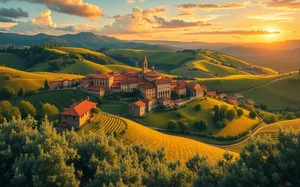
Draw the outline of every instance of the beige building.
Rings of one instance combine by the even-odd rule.
[[[157,92],[157,98],[160,98],[165,97],[170,98],[171,96],[171,89],[170,80],[168,79],[157,79],[152,82],[155,84]]]
[[[61,123],[67,124],[75,129],[78,128],[86,122],[91,116],[91,109],[96,107],[97,105],[97,103],[92,102],[88,100],[84,100],[84,101],[76,103],[70,106],[70,108],[60,113],[61,117]]]
[[[103,97],[105,94],[105,89],[103,87],[89,86],[90,87],[86,88],[86,92],[91,94]]]
[[[142,97],[147,98],[156,98],[156,88],[153,84],[148,82],[149,83],[146,83],[139,85],[139,90]]]
[[[145,114],[146,110],[146,103],[140,100],[136,102],[131,104],[130,106],[129,104],[129,111],[130,115],[134,116],[138,116],[139,117]]]
[[[108,92],[110,88],[114,81],[114,76],[112,75],[103,73],[93,77],[93,85],[98,87],[102,87],[106,89]]]

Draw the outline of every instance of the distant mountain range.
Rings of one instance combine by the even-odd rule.
[[[26,46],[42,44],[58,44],[66,46],[75,47],[80,47],[94,49],[99,49],[104,47],[113,48],[133,48],[149,50],[173,51],[177,49],[169,46],[156,44],[152,45],[153,44],[140,43],[128,41],[124,41],[113,37],[103,36],[98,35],[91,33],[84,32],[76,34],[68,34],[59,36],[55,36],[43,34],[33,35],[23,35],[11,33],[0,33],[0,46],[14,45],[15,46]]]

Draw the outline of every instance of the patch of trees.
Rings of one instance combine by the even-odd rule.
[[[50,72],[54,71],[58,71],[62,69],[60,68],[67,67],[67,65],[71,65],[76,63],[78,61],[74,59],[65,59],[63,60],[57,60],[48,62],[48,69]]]
[[[195,80],[195,78],[193,77],[182,76],[178,76],[172,79],[177,80]]]
[[[91,53],[82,53],[81,55],[84,59],[100,64],[104,65],[111,64],[119,64],[116,61],[110,58],[108,58],[103,55],[104,56],[89,54]]]
[[[127,57],[122,54],[113,54],[115,55],[111,54],[106,54],[106,55],[115,60],[119,62],[121,62],[128,65],[136,67],[135,66],[137,65],[136,61],[137,63],[138,59],[134,59],[130,58]]]
[[[233,121],[235,118],[240,117],[244,114],[244,111],[242,109],[235,107],[229,110],[227,105],[222,105],[221,107],[217,105],[216,104],[213,108],[212,116],[215,123],[216,128],[222,128],[228,125],[229,121]]]
[[[164,148],[154,151],[141,145],[126,146],[112,136],[106,136],[103,132],[97,133],[79,134],[73,131],[66,132],[62,135],[57,134],[51,123],[46,120],[38,127],[36,122],[31,116],[24,120],[14,120],[0,124],[1,157],[0,186],[119,186],[168,186],[172,187],[187,186],[299,186],[300,182],[298,175],[299,171],[300,159],[298,154],[300,150],[300,132],[284,132],[280,130],[278,134],[278,140],[274,141],[268,138],[259,140],[251,139],[241,151],[239,157],[235,157],[229,153],[225,153],[223,157],[217,163],[213,164],[205,157],[198,154],[191,158],[186,163],[174,162],[168,162]]]

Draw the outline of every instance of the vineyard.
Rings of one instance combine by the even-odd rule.
[[[231,122],[216,135],[221,136],[233,136],[238,135],[248,130],[258,122],[257,120],[254,120],[245,116],[241,116],[239,120],[235,120]]]
[[[18,105],[22,100],[28,101],[32,104],[33,104],[35,108],[39,111],[39,109],[42,103],[49,103],[54,105],[61,111],[65,108],[67,108],[76,101],[76,102],[87,98],[86,94],[80,91],[76,90],[57,90],[55,91],[51,91],[41,92],[33,95],[27,96],[18,97],[11,100],[10,101],[14,106]]]
[[[113,133],[119,133],[123,134],[125,131],[127,127],[127,125],[124,120],[114,116],[102,113],[96,115],[91,121],[86,123],[82,126],[81,127],[79,131],[80,132],[88,133],[89,132],[96,132],[96,133],[102,130],[106,133],[108,134]]]

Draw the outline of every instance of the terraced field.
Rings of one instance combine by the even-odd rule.
[[[74,103],[74,101],[79,101],[84,99],[88,96],[84,93],[80,91],[76,90],[59,90],[55,91],[50,91],[38,93],[30,96],[19,97],[11,100],[10,101],[14,106],[19,105],[17,104],[23,100],[28,101],[34,105],[37,110],[39,110],[41,103],[48,103],[53,104],[61,111],[65,108],[69,107],[70,105]]]
[[[80,128],[79,132],[85,132],[83,133],[94,132],[96,133],[103,130],[107,134],[116,132],[117,133],[125,132],[126,128],[127,130],[127,125],[123,119],[110,115],[102,113],[98,114],[91,120],[92,121],[86,123],[82,126]]]
[[[183,163],[187,162],[186,161],[197,153],[203,156],[207,156],[212,163],[216,163],[222,156],[225,152],[225,150],[208,145],[197,141],[185,138],[174,136],[164,134],[148,128],[130,120],[124,119],[127,124],[128,124],[128,128],[126,132],[122,138],[124,142],[131,145],[134,144],[143,144],[148,147],[154,150],[160,149],[160,148],[164,147],[166,152],[166,157],[172,161],[179,160]],[[238,155],[232,152],[235,156]]]

